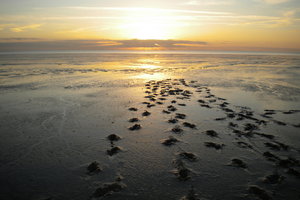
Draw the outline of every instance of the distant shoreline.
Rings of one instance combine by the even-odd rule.
[[[300,52],[273,52],[253,51],[132,51],[108,50],[110,51],[104,50],[56,50],[58,51],[52,50],[54,51],[26,51],[6,52],[0,52],[0,55],[4,55],[27,54],[59,54],[63,53],[68,54],[89,53],[104,54],[109,54],[113,53],[118,54],[218,54],[218,55],[222,54],[226,55],[230,54],[249,55],[283,55],[300,56]]]

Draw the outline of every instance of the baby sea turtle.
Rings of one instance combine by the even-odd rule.
[[[177,108],[172,105],[168,106],[168,111],[169,111],[173,112],[177,110]]]
[[[151,113],[147,111],[144,111],[142,114],[142,116],[147,116],[151,115]]]
[[[277,164],[282,167],[286,168],[294,166],[300,166],[300,162],[296,159],[291,157],[287,157],[289,158],[282,159],[281,158]]]
[[[172,136],[168,136],[170,137],[167,139],[162,140],[161,143],[167,146],[169,146],[173,145],[177,142],[179,142],[179,140]]]
[[[294,124],[293,126],[297,128],[300,128],[300,123],[298,124]]]
[[[173,123],[174,124],[178,122],[178,120],[174,118],[172,118],[168,120],[168,123]]]
[[[136,124],[131,127],[129,127],[129,130],[134,131],[132,130],[137,130],[141,129],[141,125],[140,124]]]
[[[110,156],[112,156],[116,154],[122,150],[120,147],[116,146],[117,147],[112,147],[111,149],[107,150],[107,154]]]
[[[173,162],[175,166],[176,170],[173,171],[173,172],[177,177],[180,180],[184,181],[189,179],[191,177],[189,176],[191,172],[188,168],[185,167],[184,163],[181,159],[177,159],[173,161]]]
[[[150,108],[155,106],[155,104],[148,104],[147,107]]]
[[[230,118],[234,118],[236,115],[233,113],[227,113],[227,117]]]
[[[228,126],[231,127],[238,127],[238,124],[232,123],[234,122],[229,122]]]
[[[163,110],[162,113],[169,114],[170,114],[172,113],[166,110]]]
[[[244,125],[244,130],[247,131],[251,131],[259,129],[257,128],[259,127],[254,124],[253,124],[248,123]]]
[[[275,184],[281,183],[285,178],[286,177],[279,175],[276,171],[275,173],[268,175],[263,178],[263,181],[264,183]]]
[[[133,107],[132,107],[127,110],[131,111],[138,111],[138,109]]]
[[[192,124],[188,122],[184,122],[183,125],[186,127],[192,128],[196,128],[196,125],[194,124]]]
[[[120,174],[118,174],[115,179],[116,182],[120,182],[125,178]]]
[[[176,126],[170,130],[172,130],[172,132],[176,133],[180,133],[184,130],[179,127],[181,126],[176,125],[178,126]]]
[[[299,178],[300,178],[300,172],[295,169],[291,168],[290,167],[287,171],[288,174],[295,176]]]
[[[218,137],[218,133],[216,131],[212,130],[207,130],[205,133],[209,136],[214,137]]]
[[[300,112],[300,110],[291,110],[282,112],[284,114],[293,114],[299,112]]]
[[[225,145],[224,144],[220,144],[212,142],[206,142],[204,143],[206,147],[214,148],[218,150],[223,148]]]
[[[229,112],[233,113],[234,111],[232,109],[226,108],[221,109],[225,111],[225,112]]]
[[[256,196],[262,200],[270,200],[272,199],[268,193],[264,190],[258,186],[254,185],[250,185],[252,186],[249,186],[248,191]]]
[[[186,117],[186,115],[185,114],[177,113],[176,114],[175,118],[181,119],[185,119]]]
[[[206,103],[204,100],[200,99],[199,98],[198,102],[203,104]]]
[[[193,187],[189,190],[189,193],[185,196],[180,199],[181,200],[207,200],[202,198],[200,199],[198,198],[198,194],[196,194]]]
[[[241,141],[237,142],[237,145],[241,148],[246,148],[253,149],[252,145],[249,144],[245,142]]]
[[[109,134],[111,135],[107,136],[107,139],[111,141],[111,142],[120,140],[121,138],[121,137],[115,134]]]
[[[233,159],[232,159],[230,164],[229,165],[242,168],[247,168],[247,166],[242,160],[235,158]]]
[[[190,161],[196,161],[197,160],[197,156],[193,153],[189,152],[182,152],[178,154],[180,155],[180,156]]]
[[[227,119],[224,117],[220,118],[217,118],[214,120],[218,121],[222,121]]]
[[[266,142],[264,143],[266,147],[270,148],[270,149],[278,151],[281,150],[281,147],[278,145],[274,143],[268,142]]]
[[[212,107],[207,104],[200,104],[201,107],[211,108]]]
[[[115,192],[119,192],[120,191],[126,187],[126,185],[119,182],[115,182],[111,183],[107,183],[97,189],[96,190],[93,195],[95,197],[100,197],[110,195]]]
[[[134,122],[138,122],[140,120],[137,118],[132,118],[128,120],[129,122],[133,123]]]
[[[276,120],[274,120],[272,121],[279,125],[284,126],[288,125],[287,124],[283,122]]]
[[[277,156],[267,151],[268,152],[264,152],[263,155],[265,157],[269,160],[272,161],[277,161],[281,159]]]
[[[94,173],[102,171],[102,170],[99,165],[100,165],[97,161],[93,161],[95,162],[90,163],[87,168],[88,172],[90,173]]]
[[[289,146],[285,144],[280,142],[275,141],[273,142],[277,144],[282,148],[280,149],[287,150],[290,148]]]
[[[181,168],[177,170],[178,171],[174,173],[178,176],[178,178],[181,180],[186,180],[190,178],[189,173],[190,175],[190,170],[187,168]]]
[[[235,133],[238,137],[242,137],[243,136],[248,138],[253,137],[253,132],[244,132],[239,130],[233,129],[233,133]]]

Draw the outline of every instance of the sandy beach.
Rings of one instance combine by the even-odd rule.
[[[0,199],[52,200],[117,199],[191,199],[212,200],[259,199],[290,200],[299,199],[300,173],[300,56],[294,55],[201,54],[179,54],[79,53],[51,54],[0,54],[0,61]]]

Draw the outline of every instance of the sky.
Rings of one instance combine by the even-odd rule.
[[[300,52],[300,0],[172,0],[57,0],[0,0],[0,51],[65,50],[218,50],[241,51],[267,51]]]

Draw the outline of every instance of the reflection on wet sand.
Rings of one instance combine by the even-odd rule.
[[[150,74],[146,73],[142,73],[140,74],[132,77],[134,78],[148,80],[161,80],[166,78],[167,76],[166,74],[162,73],[154,73]]]
[[[300,160],[299,149],[300,105],[299,70],[300,58],[296,56],[201,55],[177,54],[168,55],[138,54],[101,54],[67,55],[56,54],[54,55],[1,55],[0,116],[0,152],[1,164],[0,169],[1,199],[100,199],[104,197],[108,199],[221,199],[231,200],[243,198],[247,200],[258,199],[295,199],[300,195],[296,187],[299,183]]]

